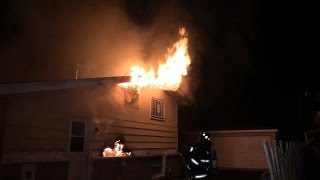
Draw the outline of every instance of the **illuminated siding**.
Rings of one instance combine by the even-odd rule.
[[[145,155],[160,154],[168,152],[175,152],[177,149],[177,112],[176,101],[173,96],[163,91],[146,89],[141,91],[138,102],[134,103],[126,103],[124,100],[124,90],[117,86],[108,86],[104,86],[66,90],[39,92],[11,95],[8,106],[7,121],[3,143],[3,153],[5,157],[1,160],[5,162],[63,160],[68,159],[70,124],[71,121],[80,117],[85,120],[91,133],[87,136],[88,146],[93,157],[100,157],[103,150],[107,144],[112,144],[117,137],[122,136],[125,140],[125,147],[137,155]],[[155,120],[150,118],[150,101],[152,97],[156,97],[165,101],[165,116],[164,120]]]
[[[100,156],[102,151],[107,146],[105,145],[111,146],[118,136],[122,136],[125,141],[125,147],[136,155],[143,155],[162,154],[168,152],[177,152],[177,116],[176,101],[168,94],[162,91],[146,89],[147,90],[142,90],[139,98],[139,102],[135,104],[123,104],[123,100],[118,104],[118,108],[113,107],[113,112],[108,115],[112,117],[99,118],[96,122],[94,119],[94,124],[98,127],[102,126],[104,128],[98,132],[94,133],[92,137],[92,148],[93,156]],[[151,118],[151,98],[153,97],[161,99],[165,101],[165,116],[164,120],[155,120]],[[120,91],[119,89],[115,99],[122,99],[121,89]]]

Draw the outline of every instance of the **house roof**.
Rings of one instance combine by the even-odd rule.
[[[0,84],[0,95],[13,94],[14,94],[43,91],[56,90],[70,89],[74,88],[89,87],[100,85],[109,84],[116,84],[124,82],[129,82],[131,77],[129,76],[118,76],[114,77],[105,77],[99,78],[77,79],[71,80],[49,81],[35,82],[13,83],[8,83]]]
[[[194,103],[192,103],[192,99],[189,95],[184,93],[179,89],[176,91],[165,91],[171,95],[175,96],[179,105],[186,106],[190,106]]]
[[[12,83],[4,83],[0,84],[0,95],[16,94],[43,91],[60,90],[78,88],[87,87],[91,87],[99,85],[112,84],[116,84],[125,82],[129,82],[131,77],[129,76],[117,76],[115,77],[90,78],[84,79],[63,80],[57,81],[46,81],[34,82]],[[183,88],[180,88],[176,91],[165,91],[168,93],[176,97],[177,101],[180,105],[187,105],[187,106],[192,104],[192,100],[183,90]]]

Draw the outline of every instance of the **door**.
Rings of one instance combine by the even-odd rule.
[[[70,126],[69,148],[69,180],[85,180],[89,179],[88,175],[89,161],[89,142],[90,138],[89,133],[90,132],[89,128],[89,118],[87,117],[74,116],[71,121]]]

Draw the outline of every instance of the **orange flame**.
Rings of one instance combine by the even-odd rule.
[[[120,83],[119,85],[125,88],[134,88],[139,90],[144,87],[155,88],[166,90],[170,90],[175,91],[179,88],[183,76],[187,75],[188,68],[191,63],[190,57],[188,53],[188,41],[187,34],[185,28],[180,28],[179,32],[182,38],[176,42],[171,49],[168,50],[167,58],[165,64],[160,64],[156,75],[154,69],[151,69],[148,71],[139,66],[135,66],[131,67],[131,71],[130,76],[132,76],[131,81],[126,83]]]
[[[131,152],[124,152],[123,150],[124,144],[120,143],[120,140],[117,140],[114,144],[114,148],[112,149],[109,147],[105,148],[102,153],[103,157],[113,157],[126,156],[130,156],[131,154]]]

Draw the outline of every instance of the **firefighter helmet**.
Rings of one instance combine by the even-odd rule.
[[[200,134],[200,139],[203,140],[211,141],[210,136],[210,134],[206,131],[201,131]]]

